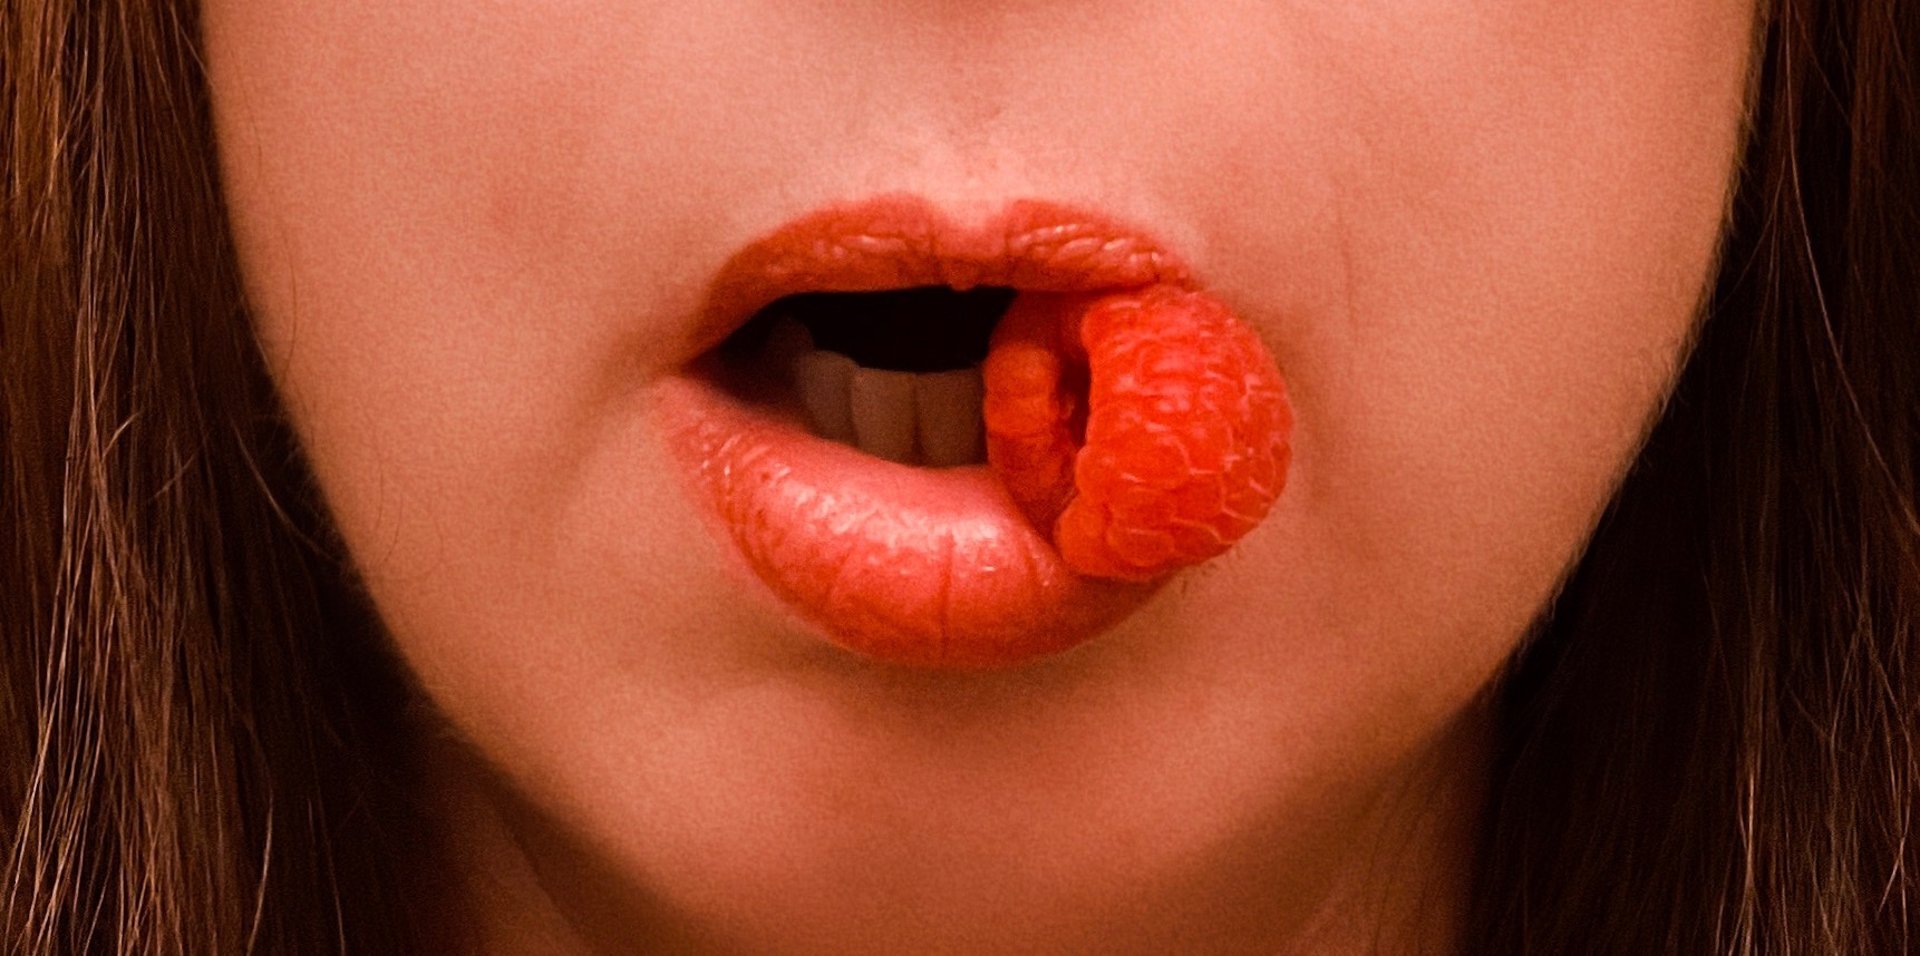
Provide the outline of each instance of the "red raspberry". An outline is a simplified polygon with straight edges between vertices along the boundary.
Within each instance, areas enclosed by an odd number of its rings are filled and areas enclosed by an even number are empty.
[[[1291,411],[1278,367],[1254,331],[1209,294],[1158,285],[1141,291],[1100,295],[1022,293],[996,329],[984,368],[987,457],[1017,504],[1052,540],[1069,567],[1083,575],[1137,582],[1149,581],[1221,554],[1262,521],[1283,488],[1290,456]]]

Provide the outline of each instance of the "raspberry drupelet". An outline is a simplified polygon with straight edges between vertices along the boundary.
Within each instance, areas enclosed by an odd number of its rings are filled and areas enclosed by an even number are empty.
[[[1212,295],[1163,284],[1136,291],[1095,295],[1028,293],[1018,298],[995,330],[984,367],[986,396],[983,410],[988,460],[1015,502],[1052,541],[1070,569],[1085,576],[1146,583],[1224,553],[1262,521],[1285,486],[1293,418],[1280,370],[1255,331]]]

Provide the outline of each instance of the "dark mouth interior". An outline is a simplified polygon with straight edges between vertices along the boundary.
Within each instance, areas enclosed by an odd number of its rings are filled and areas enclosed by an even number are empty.
[[[988,286],[961,291],[941,285],[866,292],[810,292],[783,297],[763,308],[722,347],[735,354],[751,354],[762,345],[780,315],[795,318],[810,331],[816,347],[846,354],[863,367],[921,373],[964,369],[980,363],[986,356],[990,334],[1017,294],[1013,288]]]

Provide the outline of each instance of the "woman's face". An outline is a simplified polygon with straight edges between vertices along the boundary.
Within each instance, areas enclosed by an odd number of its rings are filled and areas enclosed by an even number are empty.
[[[211,0],[203,18],[223,173],[259,338],[330,509],[398,651],[438,710],[490,770],[487,792],[558,910],[602,933],[639,900],[656,924],[739,944],[768,937],[828,950],[886,938],[965,947],[964,927],[1041,945],[1123,930],[1146,946],[1300,920],[1354,864],[1375,800],[1424,755],[1456,753],[1470,702],[1542,611],[1629,464],[1677,369],[1709,274],[1735,156],[1751,20],[1750,0],[1363,0],[1359,2],[506,2]],[[747,574],[671,453],[655,402],[695,357],[689,343],[707,283],[745,243],[826,204],[914,193],[963,224],[1029,198],[1088,208],[1156,238],[1257,330],[1284,369],[1296,419],[1289,485],[1269,518],[1226,556],[1185,574],[1101,636],[1066,653],[987,673],[901,669],[838,650]]]

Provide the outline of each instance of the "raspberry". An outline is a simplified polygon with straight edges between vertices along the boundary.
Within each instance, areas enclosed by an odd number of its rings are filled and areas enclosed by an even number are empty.
[[[1081,575],[1137,582],[1150,581],[1217,556],[1261,523],[1284,486],[1290,455],[1291,411],[1278,367],[1255,332],[1210,295],[1163,285],[1133,292],[1092,295],[1023,293],[997,327],[984,365],[987,458],[1015,502],[1051,539],[1069,567]]]

